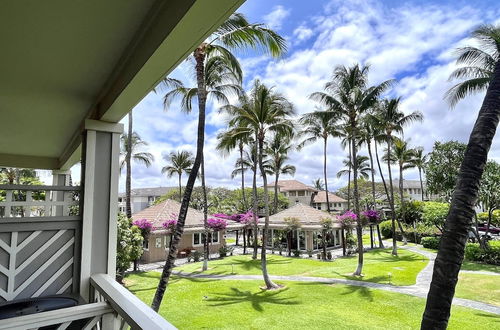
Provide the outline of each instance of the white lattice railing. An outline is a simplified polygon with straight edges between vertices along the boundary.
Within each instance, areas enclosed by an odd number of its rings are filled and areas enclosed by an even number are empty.
[[[23,217],[43,217],[64,216],[79,215],[80,186],[54,186],[32,185],[0,185],[0,218]]]

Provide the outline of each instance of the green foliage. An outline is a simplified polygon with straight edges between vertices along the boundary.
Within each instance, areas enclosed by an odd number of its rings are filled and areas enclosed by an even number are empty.
[[[479,199],[483,206],[488,210],[494,210],[500,208],[500,164],[494,161],[488,161],[485,167],[484,172],[481,178],[479,193]]]
[[[424,223],[429,226],[434,226],[442,232],[446,217],[449,211],[449,203],[431,202],[424,202],[423,205],[423,210],[422,219]]]
[[[292,253],[294,257],[300,257],[301,253],[301,251],[299,250],[293,250]]]
[[[351,232],[347,232],[346,235],[346,245],[348,249],[348,250],[352,251],[356,249],[357,245],[357,241],[353,234]]]
[[[464,155],[466,147],[466,144],[460,143],[456,141],[443,142],[436,141],[434,145],[433,150],[429,155],[425,168],[427,187],[428,192],[443,196],[448,201],[450,200],[455,187],[458,174]]]
[[[226,246],[221,246],[218,251],[221,258],[225,257],[229,254],[232,254],[234,249],[234,247]]]
[[[465,248],[465,259],[471,261],[482,262],[495,265],[500,265],[500,241],[490,241],[488,249],[482,249],[478,243],[468,243]]]
[[[197,250],[196,250],[192,253],[191,257],[192,257],[194,262],[196,262],[200,261],[201,255],[202,257],[202,252],[201,252]]]
[[[142,243],[143,245],[143,238],[140,229],[136,226],[132,226],[132,220],[127,218],[124,214],[119,214],[117,220],[117,256],[116,260],[117,276],[120,278],[129,267],[131,262],[139,258],[143,252]]]
[[[440,241],[440,237],[424,237],[421,239],[421,243],[424,248],[435,249],[437,250],[439,246]]]
[[[381,233],[384,238],[392,238],[392,222],[391,220],[388,220],[381,222],[379,225]]]
[[[500,226],[500,210],[494,210],[492,213],[492,215],[491,224],[495,226]],[[488,212],[482,212],[477,214],[479,222],[487,222],[488,220]]]
[[[300,219],[299,219],[295,217],[288,217],[284,219],[284,221],[286,225],[286,230],[288,231],[292,231],[296,230],[301,227],[301,224]]]
[[[407,224],[411,224],[415,222],[417,222],[417,223],[422,221],[424,206],[425,202],[417,201],[405,201],[404,204],[405,216],[405,220]],[[399,203],[396,210],[396,214],[397,218],[401,219],[402,217],[402,212],[401,203]]]

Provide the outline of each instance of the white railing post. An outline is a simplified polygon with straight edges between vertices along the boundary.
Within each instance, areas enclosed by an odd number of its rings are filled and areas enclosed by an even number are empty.
[[[65,171],[61,170],[52,170],[53,180],[53,186],[69,186],[69,178],[70,172],[69,170]],[[45,196],[46,202],[50,197],[52,201],[56,201],[60,202],[65,201],[66,196],[71,192],[57,191],[51,192],[51,196]],[[53,216],[62,216],[68,214],[64,214],[65,210],[63,205],[58,206],[53,206],[51,210],[46,209],[45,211],[48,215],[49,213]]]
[[[105,273],[114,279],[116,270],[116,230],[118,183],[119,169],[120,135],[123,130],[123,125],[92,120],[86,120],[83,134],[82,157],[83,208],[81,269],[80,282],[80,294],[84,299],[89,300],[90,284],[90,275],[98,273]]]

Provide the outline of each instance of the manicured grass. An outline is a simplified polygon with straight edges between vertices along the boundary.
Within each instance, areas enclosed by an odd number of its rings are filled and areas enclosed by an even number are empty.
[[[285,289],[265,292],[259,289],[262,281],[240,281],[218,280],[182,279],[174,277],[168,287],[159,313],[180,329],[344,329],[418,329],[425,303],[424,299],[400,294],[351,286],[314,283],[280,282],[285,285]],[[460,307],[453,307],[449,329],[490,329],[499,328],[499,316]],[[130,275],[125,280],[129,289],[147,304],[151,303],[160,274],[155,272]]]
[[[487,264],[474,262],[468,261],[464,261],[462,265],[461,270],[482,271],[487,271],[491,272],[500,273],[500,266]]]
[[[500,306],[500,276],[465,273],[460,273],[455,295],[457,297],[479,301],[495,305]]]
[[[234,244],[236,243],[236,239],[234,238],[227,238],[225,240],[227,245],[228,244]]]
[[[363,277],[355,277],[351,275],[356,269],[358,260],[357,256],[337,258],[334,262],[327,262],[311,259],[290,258],[277,255],[268,255],[268,270],[271,275],[294,275],[337,278],[343,278],[398,285],[410,285],[415,284],[417,274],[428,264],[428,259],[418,254],[402,249],[398,250],[399,256],[395,257],[391,255],[391,249],[376,249],[364,253]],[[240,255],[218,260],[209,261],[209,270],[203,273],[210,274],[234,274],[238,275],[255,274],[261,274],[260,260],[252,260],[250,255]],[[198,273],[201,269],[201,263],[193,263],[176,268],[175,270],[191,273]]]

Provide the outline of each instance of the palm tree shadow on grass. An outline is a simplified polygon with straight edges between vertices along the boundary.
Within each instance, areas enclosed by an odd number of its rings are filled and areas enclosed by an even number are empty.
[[[389,275],[385,276],[386,275],[371,277],[366,277],[354,276],[351,274],[343,274],[334,271],[333,273],[338,275],[340,277],[350,280],[379,283],[384,284],[390,284],[391,280],[391,278]]]
[[[476,315],[480,317],[485,317],[492,318],[496,319],[495,322],[500,322],[500,315],[491,314],[479,312],[477,313],[473,313]]]
[[[261,263],[260,259],[253,260],[244,258],[246,259],[235,258],[223,263],[219,263],[214,266],[214,268],[225,266],[233,266],[235,270],[242,269],[246,271],[249,271],[253,269],[261,270]],[[267,265],[273,265],[290,264],[293,260],[281,259],[277,259],[271,258],[267,260]],[[191,274],[201,274],[203,273],[200,269],[195,271],[191,272]],[[228,274],[228,272],[221,271],[216,273],[221,275],[224,274]],[[214,275],[215,273],[211,272],[210,275]]]
[[[206,301],[210,302],[209,306],[215,307],[249,302],[256,311],[261,312],[265,311],[264,310],[263,304],[292,305],[300,304],[300,302],[292,299],[294,297],[279,297],[278,295],[289,289],[287,288],[275,291],[262,291],[254,293],[250,291],[241,291],[240,289],[232,287],[230,288],[231,292],[223,294],[221,293],[216,293],[214,297],[207,297]]]
[[[373,294],[372,289],[366,287],[349,285],[345,287],[345,292],[341,293],[343,295],[351,295],[355,293],[356,293],[363,298],[371,302],[375,299],[373,299]]]

